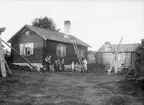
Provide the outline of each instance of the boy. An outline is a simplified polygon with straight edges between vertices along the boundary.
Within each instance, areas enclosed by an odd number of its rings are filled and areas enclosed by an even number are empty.
[[[47,55],[45,59],[46,65],[46,69],[49,73],[50,69],[51,57],[51,56],[50,54],[48,57]]]

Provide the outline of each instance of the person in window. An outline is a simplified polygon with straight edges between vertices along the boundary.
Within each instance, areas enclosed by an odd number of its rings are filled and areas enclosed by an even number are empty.
[[[60,56],[63,56],[63,50],[64,52],[63,47],[64,46],[59,46],[60,54]]]
[[[62,71],[65,71],[65,62],[63,58],[61,62]]]
[[[51,59],[51,55],[47,56],[46,56],[45,60],[46,64],[46,69],[49,73],[50,69]]]
[[[27,54],[28,55],[30,55],[30,51],[28,49]]]

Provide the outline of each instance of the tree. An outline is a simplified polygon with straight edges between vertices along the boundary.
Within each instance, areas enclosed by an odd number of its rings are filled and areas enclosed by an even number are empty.
[[[47,17],[46,15],[45,17],[41,18],[37,18],[32,21],[32,25],[36,27],[47,29],[54,31],[60,31],[58,30],[57,30],[55,24],[52,19]]]

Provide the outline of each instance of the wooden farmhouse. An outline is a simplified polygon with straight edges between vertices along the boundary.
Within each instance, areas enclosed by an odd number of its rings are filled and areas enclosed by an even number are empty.
[[[118,55],[118,68],[127,67],[134,65],[135,61],[136,63],[137,56],[135,52],[140,44],[139,43],[135,43],[133,44],[122,44],[119,46]],[[107,42],[97,51],[96,56],[96,63],[102,66],[104,66],[108,64],[111,64],[115,51],[116,47],[117,49],[118,44],[111,44],[108,42]]]
[[[87,56],[87,52],[89,45],[74,36],[70,35],[69,34],[70,39],[68,39],[64,33],[53,31],[36,27],[34,27],[30,25],[24,25],[19,31],[8,40],[8,43],[11,43],[11,46],[15,49],[23,56],[29,61],[33,64],[34,63],[38,65],[43,65],[44,63],[44,59],[46,55],[51,55],[52,65],[57,57],[58,59],[59,57],[60,61],[64,58],[65,59],[65,63],[68,65],[73,61],[78,62],[77,56],[75,52],[74,48],[70,40],[71,39],[76,42],[77,45],[79,49],[80,55],[82,58]],[[12,50],[11,52],[13,59],[13,63],[15,64],[22,65],[26,65],[27,63],[17,54]]]

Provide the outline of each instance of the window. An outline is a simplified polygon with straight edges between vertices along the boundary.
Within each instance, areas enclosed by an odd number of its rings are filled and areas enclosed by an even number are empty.
[[[66,46],[62,44],[58,44],[56,50],[56,52],[57,56],[62,57],[66,56]]]
[[[85,57],[85,51],[83,49],[79,49],[79,52],[81,57]]]
[[[34,43],[27,43],[23,44],[20,44],[20,55],[33,55],[34,53]]]
[[[30,33],[31,32],[27,31],[25,33],[26,36],[30,35]]]

